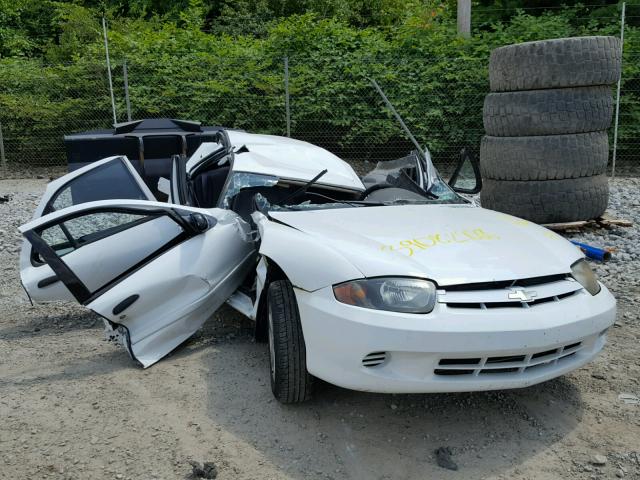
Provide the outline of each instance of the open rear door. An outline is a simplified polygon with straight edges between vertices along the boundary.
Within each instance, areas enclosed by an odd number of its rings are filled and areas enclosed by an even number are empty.
[[[30,245],[34,268],[45,266],[51,271],[53,284],[62,285],[75,300],[101,315],[120,336],[131,355],[146,367],[154,363],[194,333],[237,288],[253,266],[254,246],[241,231],[242,225],[235,213],[220,209],[199,209],[143,200],[102,200],[68,207],[48,214],[23,225],[20,230]],[[31,275],[28,269],[22,272],[23,282],[29,294],[36,297],[39,286],[32,284],[25,274]]]
[[[33,219],[37,219],[43,216],[62,209],[87,202],[112,199],[150,200],[155,201],[156,199],[126,157],[122,156],[115,156],[98,161],[65,175],[49,183],[34,214]],[[30,243],[25,240],[21,248],[20,264],[22,283],[32,300],[38,302],[75,300],[71,293],[47,264],[39,261]]]

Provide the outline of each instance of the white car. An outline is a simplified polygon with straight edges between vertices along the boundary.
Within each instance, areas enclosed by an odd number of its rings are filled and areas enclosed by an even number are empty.
[[[532,223],[475,206],[443,182],[428,159],[418,153],[384,164],[362,179],[341,159],[318,147],[293,139],[223,130],[217,143],[203,143],[189,160],[174,156],[171,176],[158,187],[168,195],[168,201],[158,202],[126,157],[110,157],[50,182],[32,221],[19,228],[25,238],[20,258],[22,284],[33,301],[75,300],[103,317],[108,330],[144,368],[152,365],[192,335],[225,301],[256,322],[256,338],[269,341],[272,393],[282,402],[298,402],[309,398],[315,377],[339,386],[362,391],[403,393],[490,390],[523,387],[554,378],[586,364],[602,350],[615,316],[616,302],[605,286],[599,283],[579,250],[557,234]],[[460,164],[452,183],[473,191],[478,178],[476,164]]]

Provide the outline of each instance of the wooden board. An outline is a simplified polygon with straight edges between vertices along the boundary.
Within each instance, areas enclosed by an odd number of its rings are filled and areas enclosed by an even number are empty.
[[[605,213],[598,219],[596,221],[604,225],[609,225],[625,227],[630,227],[634,224],[632,221],[621,219],[616,219],[612,217]]]
[[[633,222],[628,220],[614,218],[605,213],[597,219],[585,221],[563,222],[546,224],[542,224],[542,226],[555,231],[578,231],[586,227],[608,228],[612,228],[616,226],[621,227],[629,227],[633,226]]]
[[[565,222],[557,223],[543,224],[541,225],[551,230],[558,231],[574,230],[578,230],[583,227],[590,223],[589,221],[576,221],[572,222]]]

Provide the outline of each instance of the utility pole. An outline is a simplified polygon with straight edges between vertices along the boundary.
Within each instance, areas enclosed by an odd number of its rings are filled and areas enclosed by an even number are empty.
[[[457,28],[458,36],[465,38],[469,38],[471,34],[471,0],[457,0]]]

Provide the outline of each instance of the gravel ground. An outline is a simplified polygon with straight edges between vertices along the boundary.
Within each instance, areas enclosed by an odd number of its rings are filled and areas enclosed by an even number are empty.
[[[283,406],[274,401],[269,390],[267,348],[251,340],[250,324],[229,308],[223,308],[202,330],[170,356],[146,371],[136,367],[123,350],[103,339],[101,322],[96,316],[77,306],[62,304],[31,306],[20,288],[17,263],[20,241],[16,227],[30,218],[47,180],[0,180],[0,419],[0,478],[68,478],[162,479],[185,478],[192,470],[189,460],[214,462],[220,479],[395,479],[432,478],[571,479],[640,478],[640,405],[626,404],[618,396],[623,393],[640,396],[640,248],[640,179],[619,179],[612,183],[611,214],[634,221],[633,228],[593,229],[570,237],[617,249],[612,262],[594,265],[599,275],[619,299],[619,315],[605,351],[593,364],[556,380],[521,390],[469,394],[383,395],[354,392],[325,385],[312,402],[296,406]],[[460,470],[445,470],[437,465],[451,459]]]

